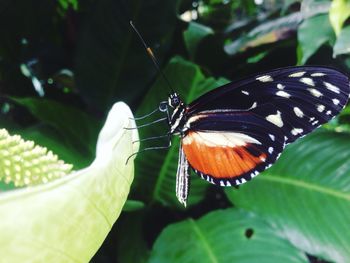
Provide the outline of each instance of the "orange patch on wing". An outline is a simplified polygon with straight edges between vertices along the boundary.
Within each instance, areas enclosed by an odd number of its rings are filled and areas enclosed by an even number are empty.
[[[196,132],[191,132],[184,138],[191,136],[182,141],[182,146],[187,159],[193,168],[203,173],[216,178],[231,178],[238,177],[247,172],[253,169],[267,158],[266,154],[262,152],[259,156],[255,156],[250,153],[249,152],[246,147],[252,144],[248,143],[243,145],[237,145],[233,147],[221,145],[217,146],[206,143],[200,139],[200,136],[192,136]]]

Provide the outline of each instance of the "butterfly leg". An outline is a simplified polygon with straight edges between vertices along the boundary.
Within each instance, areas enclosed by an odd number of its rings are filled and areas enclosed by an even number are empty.
[[[189,169],[189,165],[184,153],[181,144],[180,146],[179,153],[178,168],[176,178],[176,195],[180,203],[184,205],[186,208],[186,204],[189,193],[190,180]]]
[[[165,146],[158,146],[145,148],[136,152],[131,154],[127,159],[125,164],[127,164],[129,160],[131,157],[136,155],[140,153],[152,150],[158,150],[167,149],[171,147],[171,135],[169,134],[167,135],[168,139],[168,144]]]

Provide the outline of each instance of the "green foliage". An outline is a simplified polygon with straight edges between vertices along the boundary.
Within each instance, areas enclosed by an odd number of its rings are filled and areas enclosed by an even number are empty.
[[[340,33],[344,23],[350,15],[350,1],[348,0],[333,0],[329,14],[330,20],[336,34],[339,35],[339,33]]]
[[[314,16],[304,21],[300,26],[298,30],[298,39],[300,46],[302,54],[299,58],[298,64],[305,64],[308,59],[324,44],[329,44],[330,41],[334,42],[335,35],[332,28],[330,24],[328,15],[317,15],[319,16]],[[318,29],[322,28],[322,30]]]
[[[334,55],[336,56],[344,54],[348,54],[350,51],[349,39],[350,37],[350,26],[346,26],[348,27],[343,28],[340,33],[334,46]]]
[[[170,91],[165,80],[159,75],[129,23],[131,19],[158,58],[160,67],[173,87],[187,103],[206,92],[232,80],[273,68],[303,64],[329,65],[350,74],[350,26],[348,0],[271,0],[267,1],[221,0],[128,0],[82,1],[76,0],[42,1],[6,1],[2,6],[0,45],[0,127],[49,149],[76,170],[87,167],[95,158],[97,134],[108,111],[115,101],[126,101],[139,117],[157,108]],[[350,108],[346,107],[340,115],[320,129],[327,130],[307,137],[288,147],[275,166],[237,190],[214,187],[193,174],[188,208],[181,207],[175,197],[175,184],[179,139],[172,138],[172,147],[167,150],[148,151],[138,154],[135,163],[135,179],[121,217],[91,262],[224,262],[315,262],[320,259],[335,262],[348,262],[350,239],[346,225],[350,218],[348,180],[350,165],[348,158],[349,154]],[[168,127],[165,122],[139,129],[141,139],[167,134]],[[167,145],[167,138],[141,142],[141,148]],[[141,125],[160,118],[160,113],[136,122]],[[12,189],[14,185],[0,182],[2,191]],[[250,239],[245,236],[246,230],[252,228],[254,233]],[[101,194],[102,199],[111,197],[109,190]],[[39,95],[33,84],[41,87],[44,93]],[[109,155],[106,151],[103,156],[108,159]]]
[[[156,241],[153,248],[150,260],[151,263],[170,262],[198,262],[198,258],[202,263],[219,262],[304,262],[308,262],[306,256],[281,237],[271,228],[253,214],[231,208],[226,210],[218,210],[210,213],[197,220],[191,219],[187,219],[178,223],[172,224],[165,228]]]
[[[129,25],[129,20],[133,20],[147,41],[161,43],[155,49],[161,62],[175,26],[175,1],[169,0],[155,0],[149,1],[137,0],[120,2],[112,0],[97,1],[94,8],[89,14],[89,18],[79,40],[79,46],[76,59],[76,85],[88,102],[103,111],[107,105],[111,105],[117,98],[123,98],[126,102],[131,103],[141,98],[147,87],[148,82],[154,77],[156,73],[139,40]],[[155,15],[149,15],[154,10],[163,10]]]
[[[350,256],[349,246],[350,242],[350,236],[345,218],[349,216],[346,211],[350,211],[350,195],[349,190],[350,176],[350,161],[348,157],[350,153],[350,135],[332,132],[318,132],[308,136],[289,146],[276,164],[248,185],[244,185],[237,191],[228,189],[226,192],[229,198],[235,205],[257,213],[269,223],[279,235],[287,238],[291,243],[310,254],[315,255],[330,261],[345,262]]]

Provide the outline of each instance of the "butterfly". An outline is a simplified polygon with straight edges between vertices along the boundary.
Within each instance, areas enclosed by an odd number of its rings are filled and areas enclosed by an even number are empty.
[[[318,66],[296,66],[276,69],[245,78],[219,87],[201,96],[186,106],[179,94],[173,91],[166,102],[161,102],[159,108],[149,114],[137,119],[142,119],[149,116],[158,110],[167,113],[166,117],[141,126],[147,126],[151,124],[166,120],[169,126],[168,137],[179,134],[180,140],[178,167],[176,177],[176,195],[180,203],[186,206],[189,192],[190,173],[191,169],[204,180],[219,186],[238,186],[252,179],[275,163],[286,146],[316,129],[336,116],[346,105],[349,99],[350,85],[348,76],[333,68]],[[160,68],[155,56],[131,21],[131,26],[137,34],[156,67],[170,85]],[[153,147],[147,148],[141,151],[167,148],[172,144],[169,138],[169,145],[164,147]],[[155,136],[144,140],[159,138],[165,136]]]
[[[220,186],[238,186],[250,180],[269,167],[279,158],[286,145],[311,132],[337,115],[345,106],[349,98],[350,87],[349,78],[344,74],[334,69],[326,67],[299,66],[281,68],[259,74],[221,86],[201,96],[187,106],[176,92],[170,94],[166,105],[160,110],[168,112],[169,135],[179,135],[181,139],[180,144],[178,166],[176,178],[176,195],[180,203],[186,206],[189,190],[189,181],[191,168],[198,176],[210,183]]]

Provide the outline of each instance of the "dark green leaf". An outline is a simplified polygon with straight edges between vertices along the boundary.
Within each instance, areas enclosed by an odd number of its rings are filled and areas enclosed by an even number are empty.
[[[117,256],[118,262],[124,263],[146,263],[150,253],[144,236],[145,228],[144,230],[145,224],[145,211],[138,211],[130,213],[123,213],[116,223],[116,237],[117,241],[116,244]],[[115,251],[115,247],[113,247],[113,251]]]
[[[144,203],[140,201],[134,200],[127,200],[123,208],[123,211],[130,212],[142,209],[144,207]]]
[[[94,6],[86,16],[86,24],[79,41],[76,68],[76,75],[77,87],[91,104],[103,110],[117,100],[122,99],[130,104],[141,97],[150,81],[155,75],[156,71],[141,42],[131,28],[129,21],[132,19],[147,43],[153,48],[156,55],[162,62],[164,53],[168,49],[169,40],[172,35],[176,21],[175,10],[176,1],[170,0],[158,0],[144,1],[140,0],[124,1],[104,0],[106,1],[96,1]]]
[[[100,125],[98,121],[79,109],[50,100],[35,98],[11,98],[17,103],[25,107],[39,120],[55,129],[64,139],[64,143],[66,143],[77,149],[77,151],[90,156],[94,156],[95,150],[95,146]]]
[[[287,238],[294,245],[310,254],[314,255],[332,262],[347,262],[350,257],[350,234],[348,223],[350,216],[350,135],[332,132],[319,132],[308,136],[289,146],[276,164],[271,168],[251,182],[241,186],[239,190],[228,189],[226,193],[229,198],[235,205],[255,212],[272,225],[278,234]]]
[[[328,14],[326,15],[320,15],[312,17],[304,21],[300,26],[298,30],[298,40],[302,54],[301,58],[298,62],[298,64],[305,64],[308,59],[324,44],[329,43],[334,43],[335,39],[335,35],[333,30],[330,24]]]
[[[179,141],[177,137],[173,141],[173,145],[168,151],[162,150],[148,152],[139,154],[136,161],[135,191],[142,196],[142,200],[157,201],[167,205],[174,205],[178,206],[179,204],[175,196],[175,179],[177,168],[178,151]],[[198,66],[175,56],[165,70],[165,74],[174,88],[180,95],[183,100],[188,103],[200,95],[210,90],[223,84],[226,80],[216,80],[212,78],[207,78],[203,75]],[[138,111],[138,116],[144,115],[158,107],[160,101],[167,100],[167,94],[169,91],[163,79],[158,79],[150,91],[145,97]],[[189,205],[199,202],[204,196],[204,192],[208,184],[194,175],[192,178]],[[166,134],[169,128],[164,121],[164,125],[154,125],[140,130],[140,137],[143,138]],[[155,140],[152,145],[166,145],[167,141]],[[159,117],[155,116],[152,120]],[[145,147],[141,145],[141,149]]]
[[[201,40],[207,36],[211,34],[214,34],[214,32],[211,28],[195,22],[190,22],[188,27],[186,31],[184,31],[184,38],[187,49],[191,58],[195,57],[197,47]]]
[[[173,224],[165,228],[156,241],[153,247],[150,260],[151,263],[165,263],[169,262],[176,263],[194,263],[198,262],[205,263],[218,263],[237,262],[241,263],[268,262],[308,262],[306,256],[300,251],[291,245],[288,241],[281,238],[267,225],[258,218],[251,214],[233,209],[213,211],[198,220],[188,219],[179,223]]]

